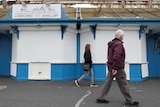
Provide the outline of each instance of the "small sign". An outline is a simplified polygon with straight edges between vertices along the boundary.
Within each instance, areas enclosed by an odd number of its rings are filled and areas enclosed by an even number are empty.
[[[61,5],[59,4],[13,4],[12,7],[12,19],[32,19],[36,18],[40,19],[47,18],[52,19],[57,18],[61,18]]]

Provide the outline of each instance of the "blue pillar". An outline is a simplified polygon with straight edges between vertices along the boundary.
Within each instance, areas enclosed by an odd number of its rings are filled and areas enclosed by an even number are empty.
[[[80,56],[80,33],[77,33],[77,59],[76,57],[77,61],[76,64],[77,62],[76,72],[77,70],[76,77],[77,79],[80,75],[81,69]]]

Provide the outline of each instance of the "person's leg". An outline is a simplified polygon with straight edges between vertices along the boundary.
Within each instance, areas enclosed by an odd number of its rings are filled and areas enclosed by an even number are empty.
[[[94,73],[92,69],[92,67],[89,71],[90,75],[90,80],[91,84],[90,82],[90,87],[99,87],[97,86],[99,85],[95,84],[94,79]]]
[[[90,76],[90,80],[91,84],[94,84],[94,74],[92,68],[89,69]]]
[[[78,80],[77,78],[78,82],[82,81],[86,76],[87,78],[87,76],[89,72],[88,71],[84,71],[84,73]]]
[[[77,87],[81,87],[80,86],[79,82],[83,80],[88,74],[88,71],[84,71],[84,73],[79,79],[75,80],[75,83]]]
[[[128,83],[126,79],[126,74],[124,70],[125,69],[121,69],[119,70],[118,71],[118,72],[116,76],[116,79],[121,92],[122,92],[122,93],[126,100],[126,103],[132,103],[133,101],[131,96],[129,92]]]
[[[104,98],[108,93],[111,86],[112,81],[114,77],[112,74],[111,69],[109,66],[108,71],[108,72],[106,80],[102,87],[100,94],[101,95],[97,98],[100,99],[104,99]]]

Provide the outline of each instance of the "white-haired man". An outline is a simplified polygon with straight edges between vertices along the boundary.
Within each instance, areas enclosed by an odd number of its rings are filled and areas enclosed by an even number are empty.
[[[125,105],[128,106],[134,106],[140,104],[136,101],[133,101],[133,100],[129,92],[128,84],[126,78],[126,74],[124,70],[125,62],[125,51],[122,40],[124,39],[124,31],[122,30],[117,30],[115,34],[115,38],[112,41],[108,42],[108,62],[107,60],[108,74],[106,80],[102,87],[102,89],[100,95],[97,99],[96,102],[99,103],[108,103],[109,101],[104,98],[108,93],[111,86],[111,85],[113,78],[116,78],[118,85],[126,101],[125,100]]]

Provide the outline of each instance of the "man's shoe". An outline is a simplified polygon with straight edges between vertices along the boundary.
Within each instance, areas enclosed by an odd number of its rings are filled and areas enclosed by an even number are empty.
[[[132,103],[125,103],[125,106],[135,106],[139,105],[139,102],[135,101]]]
[[[80,87],[78,80],[75,80],[75,85],[78,87]]]
[[[96,102],[99,103],[109,103],[109,101],[104,99],[97,99]]]

